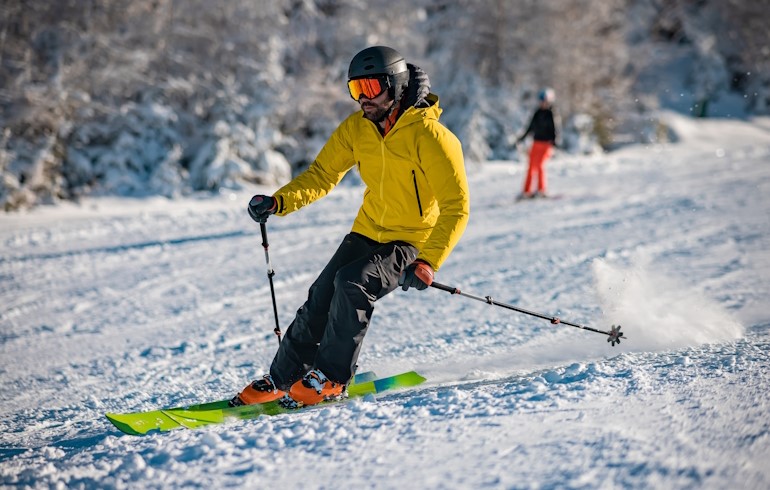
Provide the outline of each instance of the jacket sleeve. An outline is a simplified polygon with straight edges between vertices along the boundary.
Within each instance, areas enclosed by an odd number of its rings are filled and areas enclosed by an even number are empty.
[[[440,213],[431,235],[420,251],[417,258],[425,260],[437,271],[459,241],[468,223],[470,210],[470,198],[461,144],[456,137],[436,121],[430,132],[418,140],[418,158],[437,201]]]
[[[531,118],[528,126],[525,131],[522,135],[518,137],[517,141],[519,142],[524,140],[534,129],[535,122],[535,118],[536,112]]]
[[[349,138],[348,119],[338,127],[321,150],[316,158],[308,168],[274,193],[273,196],[278,200],[278,209],[276,214],[283,216],[295,211],[325,196],[335,187],[354,164],[352,145]]]

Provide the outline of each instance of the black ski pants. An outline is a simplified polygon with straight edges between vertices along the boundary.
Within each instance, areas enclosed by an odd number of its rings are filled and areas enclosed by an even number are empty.
[[[415,259],[418,251],[414,246],[404,242],[379,243],[357,233],[349,233],[319,276],[310,288],[307,300],[299,309],[293,321],[288,328],[271,365],[270,373],[278,388],[286,390],[311,369],[320,369],[330,380],[340,383],[348,383],[355,373],[356,365],[362,343],[370,322],[376,301],[396,289],[401,272]]]

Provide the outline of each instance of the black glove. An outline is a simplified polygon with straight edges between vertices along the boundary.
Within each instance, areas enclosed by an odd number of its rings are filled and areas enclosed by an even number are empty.
[[[255,195],[251,199],[248,205],[248,213],[253,220],[259,223],[265,223],[269,216],[276,213],[277,209],[277,201],[273,196],[259,195]]]
[[[405,292],[409,287],[413,287],[419,290],[423,290],[432,284],[434,275],[434,271],[430,264],[422,260],[418,259],[409,265],[400,275],[398,283]]]

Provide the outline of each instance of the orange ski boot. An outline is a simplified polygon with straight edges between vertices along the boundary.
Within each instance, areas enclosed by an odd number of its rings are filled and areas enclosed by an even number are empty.
[[[285,395],[284,391],[277,389],[270,375],[267,374],[261,379],[254,381],[239,394],[229,401],[229,405],[233,407],[237,406],[267,403],[279,399]]]
[[[319,369],[315,369],[308,372],[303,378],[292,385],[288,394],[291,399],[296,403],[296,407],[314,405],[326,401],[342,399],[348,395],[343,384],[331,381]]]

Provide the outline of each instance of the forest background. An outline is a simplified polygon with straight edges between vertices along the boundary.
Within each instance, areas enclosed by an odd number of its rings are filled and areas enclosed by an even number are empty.
[[[174,197],[253,184],[279,185],[308,165],[341,119],[357,108],[345,89],[347,65],[354,54],[368,45],[389,44],[427,72],[444,109],[442,121],[461,138],[469,171],[488,160],[519,160],[515,139],[523,132],[542,86],[554,87],[561,124],[560,151],[587,154],[613,150],[627,143],[659,144],[676,138],[663,117],[666,109],[701,117],[747,118],[770,114],[770,0],[395,0],[388,2],[340,0],[10,0],[0,5],[0,205],[7,211],[101,195]]]

